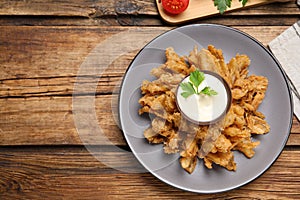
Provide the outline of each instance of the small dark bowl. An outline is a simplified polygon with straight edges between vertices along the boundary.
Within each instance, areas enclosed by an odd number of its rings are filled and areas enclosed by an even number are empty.
[[[178,93],[178,89],[180,86],[179,84],[176,91],[176,104],[182,116],[189,121],[195,124],[204,125],[214,124],[215,123],[221,120],[226,115],[230,108],[232,103],[232,95],[231,90],[226,80],[218,74],[215,72],[214,72],[207,70],[200,70],[205,74],[209,74],[215,77],[220,80],[223,84],[225,88],[227,95],[227,103],[226,108],[222,113],[221,115],[214,119],[210,121],[197,121],[187,116],[181,109],[178,103],[177,99]],[[186,78],[191,75],[187,75],[186,77],[181,80],[187,79]]]

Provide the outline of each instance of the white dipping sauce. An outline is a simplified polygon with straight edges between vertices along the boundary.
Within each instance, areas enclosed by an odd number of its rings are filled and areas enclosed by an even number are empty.
[[[183,91],[181,87],[178,87],[177,96],[177,104],[180,110],[185,116],[193,121],[205,123],[208,123],[217,119],[223,115],[226,111],[228,107],[229,102],[229,98],[230,98],[222,80],[218,78],[213,75],[204,72],[205,80],[201,83],[199,87],[199,92],[207,86],[216,91],[217,95],[210,96],[202,94],[198,95],[194,94],[186,98],[184,98],[181,94]],[[189,82],[189,76],[188,76],[181,82]]]

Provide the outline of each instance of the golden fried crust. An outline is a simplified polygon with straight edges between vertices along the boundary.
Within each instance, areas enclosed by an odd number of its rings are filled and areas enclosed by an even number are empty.
[[[141,90],[142,96],[139,100],[141,107],[138,114],[149,113],[155,116],[151,118],[151,126],[144,131],[144,136],[149,142],[154,144],[163,143],[164,152],[168,154],[179,153],[181,157],[179,161],[183,169],[190,173],[194,171],[198,158],[204,160],[204,165],[209,169],[213,168],[214,164],[221,166],[231,171],[235,171],[237,167],[234,161],[234,150],[242,152],[245,156],[249,158],[253,157],[255,153],[254,148],[259,145],[259,141],[252,142],[252,134],[264,134],[270,132],[270,127],[266,121],[264,114],[257,110],[265,97],[265,95],[268,85],[268,79],[262,76],[252,75],[248,76],[248,68],[250,65],[250,58],[246,55],[237,55],[226,64],[221,50],[209,45],[207,49],[198,50],[196,46],[187,57],[180,56],[175,52],[173,48],[167,48],[165,54],[167,59],[165,63],[151,70],[151,74],[157,78],[153,81],[144,80],[141,86]],[[197,69],[197,68],[215,71],[221,75],[228,83],[230,86],[233,98],[231,107],[222,121],[216,125],[208,126],[198,125],[190,122],[181,116],[176,104],[175,93],[178,86],[184,77]]]
[[[210,153],[205,157],[207,159],[203,159],[207,162],[209,162],[205,165],[211,166],[211,163],[214,163],[223,167],[227,169],[227,170],[234,171],[236,170],[236,163],[234,161],[234,156],[232,151],[230,151],[223,153],[224,152]]]
[[[190,72],[190,67],[185,61],[184,57],[180,57],[179,55],[175,53],[174,49],[170,47],[166,49],[166,56],[167,60],[164,66],[165,69],[170,71],[174,73],[179,73],[184,75],[188,75]]]

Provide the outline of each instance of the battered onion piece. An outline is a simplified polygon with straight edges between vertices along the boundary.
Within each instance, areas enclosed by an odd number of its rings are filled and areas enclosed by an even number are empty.
[[[232,151],[230,151],[223,153],[224,152],[210,153],[208,154],[204,160],[205,162],[205,166],[209,167],[207,168],[212,168],[212,163],[218,164],[219,165],[227,169],[227,170],[234,171],[236,170],[236,164],[234,161],[234,156]]]
[[[167,48],[165,54],[167,59],[165,63],[151,70],[151,74],[158,79],[152,81],[144,80],[141,86],[141,90],[142,96],[139,101],[141,107],[138,114],[151,113],[151,126],[144,131],[144,136],[150,143],[154,144],[163,143],[164,152],[168,154],[179,153],[181,157],[179,161],[183,169],[189,173],[193,172],[197,164],[197,159],[203,159],[206,167],[210,169],[215,165],[219,165],[230,171],[235,171],[237,167],[234,161],[234,150],[242,152],[245,156],[249,158],[253,157],[255,153],[254,148],[261,142],[257,141],[252,141],[252,134],[265,134],[270,131],[270,127],[266,121],[264,114],[257,110],[264,99],[268,84],[268,80],[266,77],[254,75],[248,75],[248,68],[250,64],[250,58],[246,55],[237,55],[226,64],[221,50],[209,45],[207,49],[198,50],[196,46],[187,57],[180,56],[175,52],[173,48]],[[190,122],[182,117],[176,105],[175,93],[178,86],[184,77],[197,69],[205,70],[211,70],[221,75],[228,83],[231,89],[233,98],[231,107],[223,120],[214,125],[198,125]]]
[[[194,135],[188,135],[186,139],[183,142],[182,146],[182,150],[180,153],[181,158],[180,161],[181,165],[187,172],[191,173],[194,171],[197,161],[197,155],[199,148],[198,143],[197,145],[197,140]]]

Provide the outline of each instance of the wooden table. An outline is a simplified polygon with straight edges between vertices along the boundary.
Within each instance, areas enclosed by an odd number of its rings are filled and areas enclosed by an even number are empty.
[[[191,193],[174,188],[160,181],[149,173],[127,173],[125,169],[140,168],[135,160],[126,156],[116,148],[128,149],[114,116],[116,104],[118,86],[130,62],[141,47],[157,35],[174,27],[164,23],[160,18],[153,0],[141,0],[95,1],[89,0],[33,1],[3,0],[0,4],[0,134],[0,199],[135,199],[139,198],[152,199],[233,199],[237,198],[268,199],[300,199],[300,124],[295,117],[288,142],[279,158],[269,170],[256,180],[240,188],[228,192],[208,195]],[[87,129],[85,137],[90,145],[95,148],[93,155],[87,150],[76,128],[72,100],[74,89],[80,67],[96,46],[110,39],[115,35],[128,32],[136,37],[135,49],[125,49],[131,45],[126,39],[119,47],[125,48],[124,53],[114,60],[102,74],[93,74],[94,67],[88,74],[82,74],[88,84],[97,86],[95,90],[74,94],[83,99],[95,95],[95,111],[99,125],[111,143],[94,139],[94,130]],[[294,23],[300,19],[300,11],[295,1],[285,3],[275,3],[198,20],[190,23],[217,23],[237,28],[255,37],[265,45]],[[96,155],[101,155],[101,159],[118,158],[110,161],[109,165],[125,170],[118,170],[99,162]],[[103,58],[104,64],[110,58]],[[118,47],[116,51],[124,51]]]

